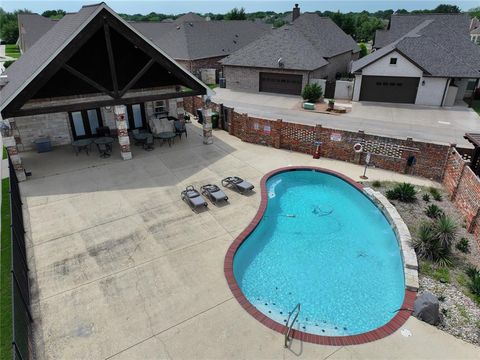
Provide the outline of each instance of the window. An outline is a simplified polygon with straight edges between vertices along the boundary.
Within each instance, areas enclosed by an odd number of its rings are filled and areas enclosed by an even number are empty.
[[[155,114],[160,113],[164,113],[168,111],[167,108],[166,100],[158,100],[154,102],[154,112]]]
[[[390,58],[390,64],[397,64],[397,58]]]

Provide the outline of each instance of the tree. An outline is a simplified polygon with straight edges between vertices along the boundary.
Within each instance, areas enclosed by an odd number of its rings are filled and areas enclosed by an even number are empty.
[[[235,7],[229,12],[225,15],[225,19],[228,20],[246,20],[247,18],[245,13],[245,9],[243,7],[239,9]]]
[[[56,10],[48,10],[43,12],[42,15],[42,16],[56,20],[58,20],[62,18],[67,13],[63,10],[60,9]]]
[[[480,7],[475,7],[477,8],[473,8],[468,11],[468,13],[471,15],[469,16],[480,18]]]
[[[438,6],[431,12],[436,13],[460,13],[461,11],[458,6],[454,5],[442,4]]]
[[[367,55],[368,53],[368,51],[366,45],[364,43],[360,43],[359,48],[360,46],[360,58],[361,58]]]

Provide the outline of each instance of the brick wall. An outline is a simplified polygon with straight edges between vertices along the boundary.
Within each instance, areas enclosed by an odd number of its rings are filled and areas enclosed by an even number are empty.
[[[449,152],[450,146],[420,142],[409,139],[405,140],[371,135],[360,132],[353,132],[323,127],[319,125],[314,126],[285,122],[281,120],[270,120],[251,117],[246,114],[241,114],[231,110],[229,117],[229,133],[247,142],[291,150],[312,155],[315,149],[314,142],[321,141],[320,156],[364,165],[367,152],[371,152],[371,163],[377,167],[383,169],[420,176],[439,181],[443,180],[443,175]],[[203,102],[200,97],[184,98],[185,110],[196,114],[196,109],[203,107]],[[353,146],[357,143],[363,144],[364,152],[360,154],[354,153]],[[415,157],[417,163],[413,166],[408,166],[407,161],[411,156]],[[212,103],[210,107],[218,112],[219,104]]]
[[[462,214],[465,217],[468,231],[475,234],[477,241],[480,245],[480,181],[456,149],[452,148],[449,154],[448,160],[445,167],[445,173],[443,183],[450,195],[451,199]]]

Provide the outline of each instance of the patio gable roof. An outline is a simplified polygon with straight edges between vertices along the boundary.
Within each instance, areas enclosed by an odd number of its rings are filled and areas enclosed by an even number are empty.
[[[0,108],[3,118],[10,117],[64,111],[70,111],[102,106],[107,106],[178,97],[206,94],[210,92],[209,88],[183,68],[153,43],[120,17],[105,4],[85,6],[76,14],[68,14],[43,36],[5,72],[7,84],[0,90]],[[188,90],[181,91],[182,86]]]

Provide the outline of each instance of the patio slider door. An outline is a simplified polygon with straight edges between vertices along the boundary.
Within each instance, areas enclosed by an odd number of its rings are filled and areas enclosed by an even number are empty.
[[[97,135],[96,128],[103,126],[103,123],[100,108],[91,109],[73,112],[70,112],[69,115],[70,123],[74,140],[93,137]]]
[[[146,123],[145,108],[143,102],[138,104],[133,104],[127,105],[127,126],[129,130],[138,129],[142,129],[146,128]]]

